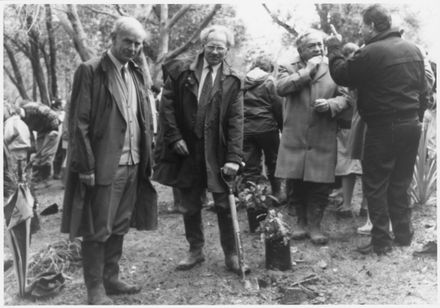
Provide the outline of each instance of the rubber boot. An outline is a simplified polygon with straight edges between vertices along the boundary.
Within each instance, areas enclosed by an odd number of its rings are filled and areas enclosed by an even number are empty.
[[[105,258],[103,277],[104,287],[108,295],[116,294],[131,294],[140,293],[141,287],[137,285],[132,285],[124,282],[119,279],[119,262],[122,255],[123,241],[123,235],[118,235],[112,234],[105,243],[104,260]]]
[[[297,204],[296,206],[297,224],[293,226],[291,238],[297,240],[305,239],[307,235],[307,212],[305,206],[301,204]]]
[[[320,205],[314,204],[309,204],[307,210],[308,231],[308,235],[310,238],[312,243],[316,245],[324,245],[328,242],[328,238],[322,233],[321,228],[321,223],[323,216],[324,209],[319,206]]]
[[[104,243],[96,242],[82,241],[82,252],[83,270],[85,283],[87,290],[87,300],[89,305],[112,305],[113,301],[106,294],[103,284],[104,256]]]

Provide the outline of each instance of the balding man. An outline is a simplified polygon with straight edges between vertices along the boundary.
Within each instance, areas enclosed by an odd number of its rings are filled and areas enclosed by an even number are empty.
[[[65,195],[62,228],[62,232],[70,233],[70,237],[83,236],[82,248],[84,277],[89,304],[111,304],[112,300],[106,295],[115,294],[132,294],[140,291],[140,286],[127,284],[118,279],[119,268],[118,264],[122,254],[123,238],[128,231],[131,222],[135,222],[138,229],[151,229],[156,227],[156,193],[149,179],[151,167],[151,112],[142,71],[132,60],[140,53],[146,34],[142,26],[136,19],[129,17],[122,17],[115,22],[111,35],[112,46],[102,57],[92,59],[80,65],[75,74],[71,99],[69,139],[68,175]]]
[[[283,132],[279,149],[275,176],[286,179],[289,187],[288,202],[296,208],[298,222],[293,231],[292,238],[297,239],[303,239],[309,236],[313,244],[322,245],[328,242],[328,238],[321,230],[321,222],[333,180],[336,162],[337,146],[336,135],[338,114],[347,107],[347,99],[338,91],[339,89],[330,76],[323,38],[323,33],[316,30],[310,30],[299,36],[296,42],[299,56],[293,64],[281,70],[277,82],[277,91],[280,96],[287,97],[284,112]]]
[[[233,43],[233,36],[229,30],[222,26],[212,26],[201,31],[201,41],[203,45],[203,52],[195,58],[193,62],[177,61],[166,67],[168,73],[162,95],[157,153],[158,163],[155,169],[155,179],[164,184],[179,188],[181,195],[181,204],[186,236],[189,246],[189,252],[177,265],[177,270],[187,270],[206,260],[203,253],[204,237],[201,212],[203,196],[206,188],[212,192],[218,219],[221,245],[223,249],[227,269],[239,273],[238,257],[235,245],[232,221],[228,203],[227,187],[221,178],[221,172],[231,175],[236,173],[242,160],[243,124],[243,103],[240,80],[224,59]]]

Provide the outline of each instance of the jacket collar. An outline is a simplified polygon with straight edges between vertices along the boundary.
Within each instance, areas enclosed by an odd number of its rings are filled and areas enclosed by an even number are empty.
[[[102,55],[101,60],[101,66],[104,72],[106,72],[110,69],[113,64],[113,63],[108,53],[108,51],[107,51]],[[128,66],[131,70],[136,71],[141,74],[142,74],[140,70],[140,66],[136,64],[133,60],[131,60],[127,63],[128,65]]]
[[[366,41],[366,45],[371,44],[371,43],[386,39],[390,37],[401,37],[401,35],[400,31],[396,28],[392,29],[390,29],[386,31],[378,33],[377,35],[370,39],[371,40]]]
[[[197,56],[191,64],[190,63],[189,69],[194,72],[198,79],[200,79],[201,71],[203,68],[203,59],[204,55],[203,52]],[[239,78],[235,71],[233,71],[230,65],[224,60],[222,63],[221,67],[222,71],[222,79],[223,79],[227,76],[233,76],[237,78]]]

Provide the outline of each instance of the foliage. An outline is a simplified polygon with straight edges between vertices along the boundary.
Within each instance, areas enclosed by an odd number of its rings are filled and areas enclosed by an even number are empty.
[[[435,129],[434,121],[425,115],[425,119],[422,131],[418,149],[418,153],[414,169],[413,180],[410,186],[409,191],[411,199],[414,205],[423,205],[436,200],[436,178],[437,174],[436,161],[436,152],[435,147],[430,144],[431,141],[429,135],[430,129]]]
[[[80,266],[81,256],[81,241],[77,239],[72,242],[67,240],[61,240],[49,245],[31,257],[28,271],[30,279],[42,273],[51,271],[60,272],[73,272]]]
[[[267,209],[270,205],[272,201],[278,202],[277,198],[269,194],[270,189],[269,189],[268,185],[264,184],[257,184],[251,181],[247,181],[247,186],[238,193],[239,204],[243,205],[247,208],[252,208],[257,210],[262,209]]]
[[[285,222],[284,217],[280,212],[273,209],[270,209],[264,221],[260,222],[260,226],[258,230],[261,234],[262,239],[271,241],[276,240],[282,240],[285,245],[287,245],[291,235],[290,229],[287,223]]]

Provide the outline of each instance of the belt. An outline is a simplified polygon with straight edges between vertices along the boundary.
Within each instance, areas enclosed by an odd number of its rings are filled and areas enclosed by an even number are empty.
[[[402,111],[394,112],[389,114],[366,117],[364,119],[368,126],[380,126],[395,123],[406,122],[415,120],[419,121],[419,118],[417,110],[405,110],[407,111]]]

